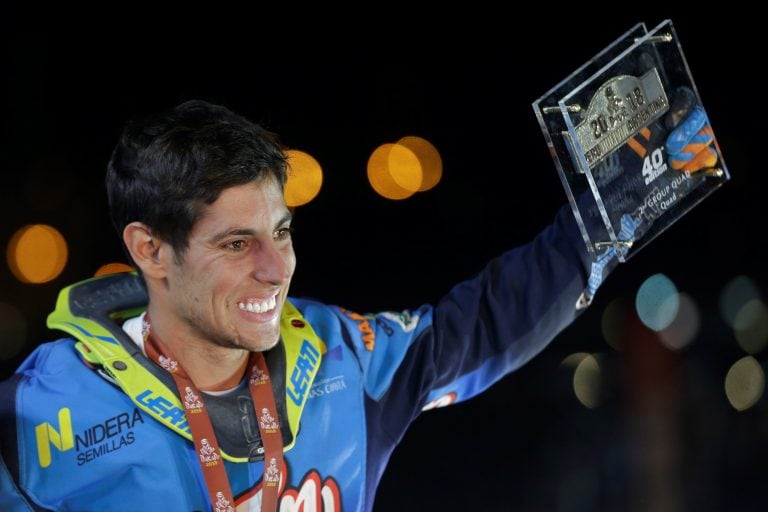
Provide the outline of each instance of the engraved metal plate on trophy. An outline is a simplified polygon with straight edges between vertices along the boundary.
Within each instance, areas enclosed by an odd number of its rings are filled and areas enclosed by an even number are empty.
[[[533,106],[588,250],[595,260],[607,250],[615,251],[620,261],[625,261],[730,178],[671,21],[667,19],[649,33],[642,22],[635,26],[535,102]]]

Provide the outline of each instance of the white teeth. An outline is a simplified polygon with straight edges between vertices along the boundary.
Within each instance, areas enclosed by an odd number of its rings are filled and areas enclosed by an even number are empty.
[[[266,301],[262,302],[258,302],[238,303],[239,309],[255,313],[265,313],[272,310],[276,307],[276,294]]]

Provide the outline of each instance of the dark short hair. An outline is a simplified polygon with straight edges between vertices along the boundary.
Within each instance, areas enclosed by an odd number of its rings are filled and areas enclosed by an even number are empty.
[[[111,156],[106,176],[106,185],[112,221],[121,239],[124,228],[131,222],[139,221],[149,226],[155,236],[171,244],[180,263],[188,246],[189,234],[205,206],[213,203],[224,189],[252,182],[262,182],[271,177],[282,187],[286,179],[286,155],[275,135],[224,107],[193,99],[166,112],[127,124]]]

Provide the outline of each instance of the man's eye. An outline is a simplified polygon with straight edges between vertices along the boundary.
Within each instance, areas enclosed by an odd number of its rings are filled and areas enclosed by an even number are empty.
[[[246,241],[242,240],[235,240],[225,244],[225,248],[235,251],[239,251],[244,249],[248,246],[247,245]]]
[[[286,240],[291,238],[293,233],[293,228],[289,227],[284,227],[286,228],[281,228],[275,231],[275,239],[278,240]]]

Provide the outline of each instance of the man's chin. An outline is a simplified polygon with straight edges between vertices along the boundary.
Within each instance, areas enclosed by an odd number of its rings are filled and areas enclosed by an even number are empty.
[[[279,341],[279,337],[277,337],[272,341],[260,344],[259,348],[258,348],[253,351],[267,351],[273,348],[277,345]]]
[[[252,352],[262,352],[267,351],[275,347],[279,341],[279,334],[275,333],[267,336],[262,333],[260,334],[262,335],[250,337],[244,344],[244,348]]]

